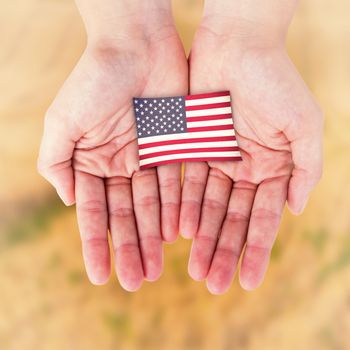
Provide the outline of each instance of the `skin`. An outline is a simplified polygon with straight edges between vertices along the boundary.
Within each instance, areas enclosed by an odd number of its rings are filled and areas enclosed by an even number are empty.
[[[262,2],[211,0],[205,8],[203,20],[195,38],[190,57],[190,93],[230,90],[233,102],[234,120],[238,143],[241,149],[243,162],[186,163],[180,218],[180,231],[184,237],[193,239],[189,263],[189,274],[197,281],[205,280],[209,291],[216,295],[228,291],[240,258],[242,258],[239,277],[241,286],[247,290],[253,290],[261,284],[265,274],[286,201],[294,214],[300,214],[305,206],[310,192],[321,177],[322,167],[322,113],[287,55],[284,44],[288,26],[296,5],[295,1],[282,1],[266,0]],[[274,12],[282,16],[271,16]],[[279,18],[275,24],[272,18]]]
[[[140,287],[144,279],[154,281],[160,276],[163,263],[162,240],[170,242],[175,240],[178,233],[181,187],[181,165],[177,164],[139,171],[135,120],[132,108],[132,97],[159,96],[161,87],[162,96],[188,93],[188,75],[186,58],[172,20],[170,4],[160,1],[150,1],[142,5],[135,1],[104,1],[104,4],[81,0],[77,3],[85,23],[88,35],[87,48],[46,114],[44,131],[38,163],[38,170],[56,189],[65,204],[70,205],[75,203],[82,244],[83,255],[88,276],[93,284],[103,284],[108,280],[110,273],[111,257],[108,239],[108,231],[114,253],[116,270],[119,281],[126,290],[135,291]]]
[[[243,158],[242,162],[186,163],[180,215],[180,164],[175,164],[139,172],[137,152],[136,131],[131,102],[133,97],[158,96],[161,86],[162,96],[188,93],[188,65],[171,17],[170,1],[166,0],[151,0],[144,2],[137,0],[105,0],[98,2],[78,0],[77,4],[84,20],[88,36],[87,48],[47,113],[38,164],[39,171],[55,188],[66,205],[76,204],[84,258],[89,279],[96,284],[105,283],[110,276],[110,255],[108,231],[114,252],[116,272],[122,286],[129,291],[137,290],[144,280],[156,281],[162,270],[162,240],[171,241],[176,239],[179,226],[184,237],[193,239],[188,273],[196,280],[206,280],[208,288],[214,294],[224,293],[229,287],[241,255],[240,281],[243,288],[250,290],[259,286],[264,276],[286,200],[293,214],[301,213],[311,190],[320,178],[322,167],[322,114],[287,55],[284,46],[288,26],[297,1],[207,0],[204,15],[193,45],[190,61],[191,93],[230,89],[233,100],[235,129]]]

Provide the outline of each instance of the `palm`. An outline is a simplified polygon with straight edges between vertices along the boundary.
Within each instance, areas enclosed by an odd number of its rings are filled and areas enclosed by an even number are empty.
[[[132,98],[140,96],[156,96],[159,92],[159,86],[162,86],[161,94],[186,93],[186,84],[187,64],[177,38],[169,38],[153,49],[151,53],[145,52],[141,49],[137,52],[119,54],[115,52],[100,52],[96,54],[86,52],[70,77],[56,102],[60,104],[62,99],[66,105],[70,103],[70,99],[74,99],[78,88],[80,100],[73,117],[69,124],[72,126],[79,125],[77,132],[81,134],[76,144],[73,160],[75,169],[100,177],[111,177],[120,176],[130,178],[134,172],[138,170],[138,163],[135,119],[132,107]],[[171,48],[174,52],[170,54],[170,59],[166,55],[165,48]],[[144,59],[150,56],[154,59]]]
[[[207,45],[216,45],[205,54],[193,50],[191,64],[191,78],[193,90],[204,89],[210,90],[221,89],[227,89],[231,91],[233,101],[234,121],[238,141],[245,161],[236,163],[222,162],[210,162],[209,165],[219,169],[235,181],[246,181],[257,184],[266,179],[291,174],[291,165],[292,161],[290,143],[283,131],[291,122],[291,118],[295,116],[295,109],[299,102],[294,93],[304,87],[301,80],[295,81],[295,70],[284,52],[277,51],[273,53],[260,50],[249,52],[237,62],[232,61],[232,54],[230,54],[234,49],[226,40],[223,46],[218,39]],[[203,47],[207,46],[202,41],[213,41],[209,38],[198,39]],[[209,71],[205,68],[209,69],[210,73],[202,74]]]
[[[134,118],[132,108],[132,97],[137,96],[143,92],[143,82],[147,81],[148,68],[140,61],[137,65],[141,64],[140,71],[135,70],[135,62],[127,62],[124,58],[112,57],[107,57],[107,62],[90,55],[82,58],[83,66],[78,66],[78,70],[82,69],[89,74],[89,80],[91,72],[98,72],[89,85],[89,90],[85,95],[92,101],[87,105],[92,109],[87,111],[86,115],[79,114],[76,124],[80,127],[82,135],[76,144],[73,160],[75,169],[103,178],[122,177],[131,178],[134,172],[138,170],[137,147]],[[124,83],[128,81],[134,81],[134,85],[129,87]],[[86,109],[86,100],[82,107]],[[121,60],[125,62],[117,62]]]
[[[142,96],[158,96],[160,90],[162,95],[187,94],[187,62],[180,42],[176,34],[168,33],[156,42],[140,42],[122,50],[92,50],[88,48],[52,105],[48,113],[47,128],[43,141],[41,158],[49,160],[52,164],[44,164],[49,171],[55,171],[56,180],[61,175],[61,185],[69,184],[71,164],[74,172],[75,194],[79,226],[82,238],[84,259],[90,279],[95,283],[104,283],[110,274],[110,256],[107,237],[107,228],[110,232],[116,260],[116,270],[121,283],[126,289],[133,290],[137,289],[144,278],[151,280],[158,278],[162,268],[162,239],[172,241],[176,238],[178,231],[178,218],[180,202],[180,165],[176,164],[139,172],[135,120],[131,98]],[[59,161],[52,156],[52,147],[59,147],[60,157]],[[53,138],[58,140],[53,145]]]
[[[279,49],[273,50],[251,49],[238,52],[237,43],[231,43],[227,37],[221,38],[208,31],[198,32],[191,54],[191,92],[199,92],[222,90],[230,90],[233,102],[234,120],[238,143],[242,152],[243,162],[209,162],[207,167],[200,164],[188,164],[185,171],[185,180],[183,194],[183,207],[194,212],[192,218],[186,219],[181,215],[181,227],[187,237],[195,235],[189,267],[190,273],[194,278],[200,280],[206,278],[209,289],[214,292],[221,293],[229,287],[236,266],[244,246],[246,246],[241,270],[241,279],[243,286],[249,289],[256,287],[262,280],[287,196],[288,184],[294,169],[293,160],[292,143],[298,136],[303,137],[308,131],[306,127],[300,128],[300,135],[296,135],[296,126],[303,124],[308,125],[302,112],[314,105],[304,84],[283,50]],[[189,190],[189,184],[206,184],[195,191]],[[193,201],[202,203],[201,215],[197,213]]]

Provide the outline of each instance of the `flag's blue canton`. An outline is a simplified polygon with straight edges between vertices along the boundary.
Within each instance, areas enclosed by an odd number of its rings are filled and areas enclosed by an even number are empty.
[[[185,133],[187,129],[186,124],[185,97],[165,97],[163,98],[134,98],[133,102],[136,116],[137,132],[138,138],[180,133]]]

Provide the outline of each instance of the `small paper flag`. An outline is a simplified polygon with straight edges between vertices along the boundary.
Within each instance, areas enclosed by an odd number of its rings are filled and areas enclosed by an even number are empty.
[[[229,91],[184,96],[153,98],[133,98],[136,121],[139,150],[140,169],[144,169],[174,162],[220,160],[234,161],[242,160],[238,145],[236,140],[232,116],[231,100]]]

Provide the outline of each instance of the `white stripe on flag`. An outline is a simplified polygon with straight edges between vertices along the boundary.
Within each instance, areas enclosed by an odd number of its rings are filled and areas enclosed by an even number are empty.
[[[144,155],[153,153],[157,152],[173,150],[193,149],[202,148],[207,148],[228,147],[237,147],[237,141],[221,141],[217,142],[204,142],[190,143],[182,144],[166,145],[146,148],[144,149],[140,149],[139,152],[140,155]]]
[[[201,152],[195,153],[179,154],[162,156],[140,160],[140,166],[142,166],[153,163],[158,162],[176,159],[180,159],[201,158],[211,158],[216,156],[221,157],[239,157],[241,156],[239,151],[234,151],[230,152],[217,152],[217,154],[214,152]]]
[[[232,118],[228,118],[226,119],[221,119],[206,121],[188,122],[187,121],[187,126],[188,128],[195,127],[214,126],[227,125],[233,125],[233,123]]]
[[[229,102],[231,101],[230,96],[223,96],[219,97],[211,97],[207,98],[197,99],[186,100],[185,103],[186,106],[195,106],[207,104],[221,103],[225,102]]]
[[[232,111],[231,107],[222,107],[224,108],[219,108],[205,109],[190,111],[186,111],[186,115],[187,117],[206,116],[216,115],[223,114],[227,114],[232,113]]]
[[[207,131],[181,133],[156,136],[145,137],[143,138],[138,138],[138,145],[142,145],[154,142],[158,142],[172,140],[177,140],[195,138],[210,137],[231,136],[235,136],[235,133],[233,129],[228,129],[230,130]]]

